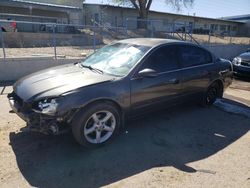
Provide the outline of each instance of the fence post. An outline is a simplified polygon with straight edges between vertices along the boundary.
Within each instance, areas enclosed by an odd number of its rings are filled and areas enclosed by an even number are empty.
[[[0,29],[1,41],[3,53],[4,59],[6,58],[5,47],[4,42],[4,38],[2,30],[2,26],[0,22]]]
[[[56,24],[53,24],[53,41],[54,53],[55,59],[57,59],[57,55],[56,46]]]
[[[93,46],[95,52],[96,50],[96,38],[95,27],[92,29],[94,30],[93,39]]]
[[[174,38],[175,30],[175,23],[173,21],[173,27],[172,30],[173,28],[172,34],[173,32],[173,36]]]
[[[211,31],[210,29],[209,31],[208,44],[210,44]]]
[[[232,44],[232,38],[231,25],[229,29],[230,40],[230,44]]]
[[[193,39],[193,34],[192,36],[193,32],[193,23],[190,27],[191,39],[191,43]]]
[[[126,37],[128,37],[128,18],[126,18],[125,23]]]
[[[186,20],[185,23],[184,27],[185,37],[185,42],[186,40],[186,34],[187,30],[186,25]]]
[[[172,24],[172,28],[171,33],[173,37],[174,34],[174,21]]]
[[[153,22],[154,21],[150,20],[151,30],[151,38],[155,37],[154,36],[154,29]],[[147,20],[147,22],[148,22],[148,21]]]

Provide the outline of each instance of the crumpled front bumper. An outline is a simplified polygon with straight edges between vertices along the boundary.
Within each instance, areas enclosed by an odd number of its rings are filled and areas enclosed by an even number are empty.
[[[24,129],[31,131],[39,132],[47,134],[51,133],[54,134],[58,134],[59,132],[57,117],[53,116],[49,116],[35,112],[31,109],[31,105],[24,102],[13,92],[13,93],[8,94],[9,103],[11,107],[12,110],[22,119],[27,123],[27,127]]]
[[[22,119],[27,122],[29,122],[29,115],[28,111],[27,113],[22,112],[21,107],[13,98],[9,98],[9,97],[8,95],[9,101],[9,103],[12,110]]]

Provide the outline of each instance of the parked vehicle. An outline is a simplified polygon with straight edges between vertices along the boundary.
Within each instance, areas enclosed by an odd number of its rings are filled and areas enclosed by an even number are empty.
[[[122,40],[106,46],[102,48],[81,62],[73,64],[60,66],[48,69],[26,76],[15,83],[13,87],[13,93],[9,94],[8,96],[12,109],[22,118],[27,122],[28,127],[32,130],[57,134],[62,130],[62,126],[66,123],[70,127],[77,142],[85,146],[96,146],[101,145],[109,141],[117,134],[127,118],[133,117],[153,109],[165,108],[170,105],[193,99],[195,102],[199,102],[206,106],[212,105],[218,97],[222,97],[224,89],[231,84],[233,75],[231,62],[229,61],[217,58],[207,50],[197,45],[182,41],[162,39],[139,39]]]
[[[249,48],[246,52],[241,54],[233,59],[233,70],[235,75],[238,76],[249,77],[250,79],[250,50]]]

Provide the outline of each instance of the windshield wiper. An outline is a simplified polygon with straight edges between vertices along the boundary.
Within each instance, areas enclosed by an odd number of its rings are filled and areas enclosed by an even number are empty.
[[[87,68],[93,71],[97,72],[101,74],[103,74],[103,71],[97,68],[91,67],[93,66],[85,65],[84,65],[80,63],[79,65],[82,67]]]

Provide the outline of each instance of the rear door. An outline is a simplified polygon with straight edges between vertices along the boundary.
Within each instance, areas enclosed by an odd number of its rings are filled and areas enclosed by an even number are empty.
[[[181,91],[181,87],[180,82],[181,75],[178,70],[180,68],[178,63],[177,50],[176,45],[166,45],[168,46],[163,46],[157,49],[150,54],[138,69],[138,72],[146,68],[155,70],[157,72],[157,76],[149,78],[150,77],[140,77],[136,74],[133,76],[130,82],[131,84],[131,107],[133,112],[138,112],[144,110],[142,109],[151,108],[154,106],[165,105],[165,102],[176,99],[180,95]]]
[[[216,72],[211,53],[204,49],[197,46],[191,45],[181,45],[178,47],[179,53],[179,59],[181,66],[181,72],[180,70],[182,77],[181,79],[182,83],[182,88],[184,96],[187,96],[204,92],[208,86],[210,82],[212,75]]]

